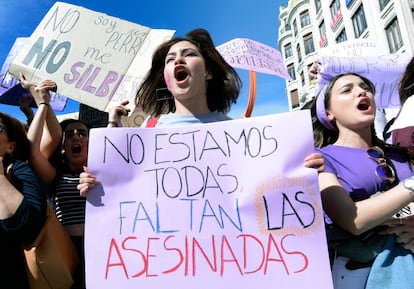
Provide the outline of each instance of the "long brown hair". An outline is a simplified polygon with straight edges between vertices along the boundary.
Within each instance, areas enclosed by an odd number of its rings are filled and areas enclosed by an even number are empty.
[[[196,46],[204,59],[206,65],[206,69],[212,73],[212,79],[208,80],[206,95],[208,106],[210,111],[228,112],[232,103],[236,103],[242,84],[241,79],[237,73],[224,59],[216,49],[209,33],[203,29],[196,29],[189,32],[183,37],[174,38],[160,45],[153,55],[151,68],[140,86],[135,99],[136,105],[141,107],[144,112],[157,116],[163,114],[175,111],[175,106],[173,98],[170,93],[166,88],[167,86],[164,77],[165,58],[172,45],[182,41],[188,41]]]
[[[399,84],[399,94],[401,106],[405,102],[407,98],[414,94],[414,56],[409,63],[407,65],[405,71]]]

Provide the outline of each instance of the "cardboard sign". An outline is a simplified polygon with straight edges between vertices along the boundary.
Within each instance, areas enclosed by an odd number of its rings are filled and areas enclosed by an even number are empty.
[[[313,139],[310,114],[308,110],[282,114],[173,128],[143,128],[91,129],[90,146],[94,151],[88,158],[88,170],[102,182],[87,194],[85,247],[86,263],[86,281],[88,289],[117,288],[145,288],[150,289],[172,287],[180,288],[215,289],[238,288],[242,289],[267,288],[276,284],[278,288],[312,288],[333,289],[316,169],[304,168],[304,158],[313,152]]]
[[[8,74],[8,71],[12,61],[16,56],[21,49],[25,40],[28,38],[19,37],[21,38],[16,38],[16,39],[3,64],[0,73],[1,82],[0,85],[0,95],[4,94],[4,93],[18,84],[18,78],[13,77],[12,75]],[[18,103],[17,101],[16,104]]]
[[[280,52],[271,47],[256,41],[244,38],[237,38],[216,47],[217,49],[223,57],[232,67],[245,69],[253,71],[276,75],[288,80],[292,80],[286,69]]]
[[[323,49],[318,55],[318,59],[320,63],[321,72],[318,79],[318,87],[317,91],[320,91],[329,81],[333,76],[344,73],[354,72],[367,78],[375,84],[376,92],[375,96],[377,108],[385,108],[400,107],[398,91],[399,83],[407,65],[413,56],[408,53],[396,53],[390,54],[385,52],[385,48],[375,43],[375,41],[365,40],[361,39],[342,43],[330,48]]]
[[[360,38],[362,39],[352,39],[325,47],[321,49],[317,54],[325,56],[329,55],[333,56],[352,57],[358,57],[371,56],[382,55],[387,54],[388,48],[381,42],[370,39]]]
[[[57,82],[59,93],[100,110],[107,110],[112,102],[117,103],[122,100],[133,100],[140,83],[150,66],[153,51],[159,44],[172,37],[174,30],[156,30],[104,14],[73,5],[57,1],[48,12],[14,60],[9,71],[16,76],[20,70],[24,72],[29,81],[37,83],[44,79],[52,79]]]
[[[0,86],[0,102],[5,104],[18,106],[25,95],[29,95],[30,97],[30,92],[23,88],[20,84],[19,80],[15,77],[8,73],[9,68],[13,60],[19,52],[28,38],[22,37],[18,37],[15,41],[4,63],[0,72],[0,77],[1,81]],[[63,111],[66,105],[67,101],[66,97],[53,92],[51,92],[51,96],[50,103],[51,107],[56,111]],[[31,107],[36,107],[35,101],[33,99]]]

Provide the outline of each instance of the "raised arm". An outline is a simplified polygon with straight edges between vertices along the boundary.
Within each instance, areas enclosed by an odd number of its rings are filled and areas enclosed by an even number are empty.
[[[108,113],[108,126],[106,127],[116,127],[121,126],[121,116],[127,116],[130,111],[131,110],[125,106],[130,102],[127,100],[121,102],[115,106],[111,108],[110,109]]]
[[[49,90],[56,88],[56,83],[50,80],[44,80],[37,86],[30,84],[21,74],[21,83],[24,88],[30,90],[38,105],[38,109],[28,130],[28,138],[31,143],[31,151],[29,160],[40,179],[46,184],[50,184],[56,176],[56,168],[48,161],[59,144],[62,135],[62,131],[54,113],[49,104],[50,100]]]

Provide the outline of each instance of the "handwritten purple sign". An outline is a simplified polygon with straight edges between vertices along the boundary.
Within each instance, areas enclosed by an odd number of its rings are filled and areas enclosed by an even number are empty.
[[[313,150],[312,129],[309,110],[289,113],[168,129],[156,128],[100,128],[91,130],[90,145],[95,153],[89,154],[88,169],[102,182],[87,195],[85,252],[86,256],[86,280],[88,289],[115,288],[164,288],[173,286],[178,288],[217,289],[238,288],[242,289],[267,288],[274,283],[279,288],[312,288],[332,289],[332,284],[324,223],[316,170],[303,167],[304,160]]]
[[[279,76],[287,80],[292,80],[286,69],[280,52],[269,46],[256,41],[244,38],[237,38],[216,47],[217,49],[226,61],[233,67],[238,68],[275,75]]]

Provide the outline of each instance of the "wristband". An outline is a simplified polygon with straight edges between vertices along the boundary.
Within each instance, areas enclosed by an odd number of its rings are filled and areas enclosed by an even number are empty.
[[[49,103],[44,102],[40,102],[39,105],[39,106],[43,104],[43,105],[50,106]]]

